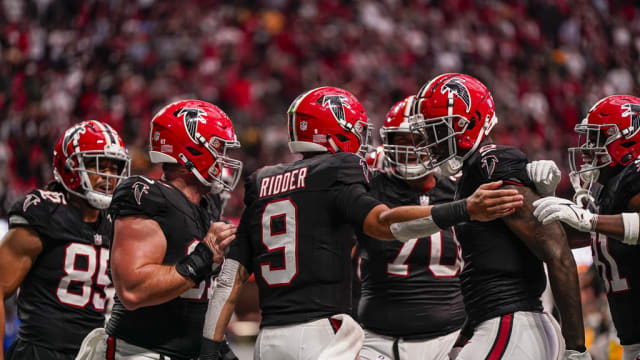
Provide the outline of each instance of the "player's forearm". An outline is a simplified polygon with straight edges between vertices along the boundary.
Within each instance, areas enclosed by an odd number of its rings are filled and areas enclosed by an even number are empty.
[[[598,215],[598,218],[595,230],[599,233],[606,235],[608,237],[614,238],[621,241],[624,239],[624,225],[622,215],[618,214],[619,215]]]
[[[384,205],[379,205],[372,210],[365,220],[363,227],[363,232],[368,235],[381,240],[396,240],[397,238],[392,232],[390,228],[391,224],[404,222],[417,219],[424,218],[430,215],[430,207],[420,206],[402,206],[390,209]],[[422,236],[426,236],[429,234],[425,234]],[[403,240],[407,239],[399,239]]]
[[[4,339],[5,333],[5,318],[6,318],[4,302],[5,300],[4,292],[0,291],[0,339]],[[4,360],[4,351],[0,351],[0,360]]]
[[[567,349],[579,349],[585,344],[580,291],[576,264],[569,250],[556,260],[547,263],[551,288],[558,308],[561,316],[562,329],[562,333],[566,343]]]
[[[114,276],[114,284],[119,298],[125,307],[132,310],[142,307],[157,305],[172,300],[191,288],[195,285],[193,281],[182,276],[176,271],[175,266],[152,264],[148,264],[137,269],[130,274],[126,275],[126,279],[132,279],[132,281],[127,281],[121,276]]]

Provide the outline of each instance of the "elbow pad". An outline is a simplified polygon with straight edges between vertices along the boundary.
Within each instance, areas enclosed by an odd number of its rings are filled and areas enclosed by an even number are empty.
[[[429,236],[442,230],[433,220],[432,216],[426,217],[408,221],[390,224],[390,230],[396,239],[402,242],[405,242],[412,239]]]

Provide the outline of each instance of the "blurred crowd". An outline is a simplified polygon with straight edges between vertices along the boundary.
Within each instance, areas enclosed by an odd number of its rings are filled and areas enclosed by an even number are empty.
[[[372,121],[378,128],[392,103],[416,92],[424,82],[442,72],[464,72],[479,78],[492,90],[500,123],[492,135],[499,143],[519,146],[533,159],[553,159],[567,172],[567,147],[577,142],[572,129],[595,101],[609,94],[640,94],[640,3],[630,0],[350,0],[242,0],[230,1],[200,0],[164,1],[152,0],[0,0],[0,218],[16,198],[51,179],[51,147],[64,128],[80,120],[95,119],[109,123],[122,135],[133,157],[133,173],[157,172],[145,155],[150,117],[163,105],[176,99],[197,98],[217,104],[231,116],[243,147],[236,156],[244,161],[247,174],[262,165],[288,160],[285,110],[300,91],[327,84],[346,88],[360,99]],[[241,183],[225,212],[236,217],[242,209]],[[561,183],[560,194],[569,194],[569,182]]]

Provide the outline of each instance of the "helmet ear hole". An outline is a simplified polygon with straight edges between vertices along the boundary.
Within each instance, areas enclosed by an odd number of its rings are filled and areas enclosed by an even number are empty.
[[[202,152],[192,147],[188,147],[186,148],[191,154],[192,155],[197,156],[202,155]]]
[[[337,133],[336,135],[335,133],[335,136],[339,141],[344,142],[348,142],[349,140],[350,139],[342,134]]]
[[[620,145],[626,148],[629,148],[637,144],[636,143],[635,141],[628,141],[623,143]]]

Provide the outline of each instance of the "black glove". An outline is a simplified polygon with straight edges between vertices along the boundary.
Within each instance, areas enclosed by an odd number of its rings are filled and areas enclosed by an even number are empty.
[[[199,360],[239,360],[235,354],[229,346],[226,340],[220,341],[216,341],[204,338],[202,340]]]
[[[199,242],[193,252],[180,260],[175,266],[178,273],[183,276],[192,279],[197,284],[209,277],[213,274],[212,264],[214,264],[213,259],[213,253],[204,242]]]

